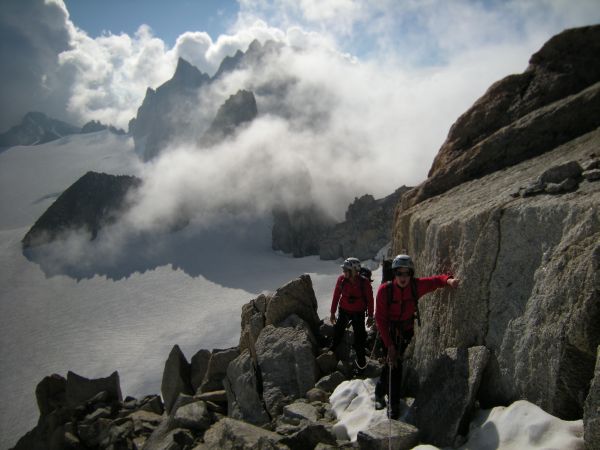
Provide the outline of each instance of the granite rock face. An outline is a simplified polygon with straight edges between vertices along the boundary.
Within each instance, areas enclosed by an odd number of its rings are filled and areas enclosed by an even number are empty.
[[[442,193],[463,182],[474,179],[540,154],[593,130],[600,125],[600,44],[600,24],[565,31],[553,37],[530,59],[530,65],[524,73],[507,77],[491,86],[477,102],[455,122],[433,163],[427,180],[403,198],[403,207],[407,208],[425,199]]]
[[[422,328],[417,327],[415,343],[408,366],[422,383],[445,348],[483,346],[490,350],[490,359],[480,386],[479,399],[483,407],[510,403],[518,399],[526,399],[563,419],[574,420],[582,417],[584,403],[594,371],[597,347],[600,342],[600,212],[600,182],[582,180],[575,191],[556,195],[543,194],[530,197],[512,197],[515,189],[537,179],[551,167],[557,167],[573,161],[585,166],[600,144],[600,130],[595,130],[552,151],[476,180],[464,183],[445,193],[401,212],[395,221],[393,249],[406,249],[415,258],[418,276],[450,271],[463,280],[459,290],[442,289],[421,299]]]
[[[165,404],[165,409],[170,413],[179,395],[183,393],[189,395],[193,394],[193,391],[190,379],[190,365],[178,345],[175,345],[172,349],[165,364],[161,385],[161,391]]]
[[[587,450],[600,450],[600,345],[597,351],[597,356],[594,377],[591,382],[590,389],[585,404],[583,420],[584,420],[584,438]]]

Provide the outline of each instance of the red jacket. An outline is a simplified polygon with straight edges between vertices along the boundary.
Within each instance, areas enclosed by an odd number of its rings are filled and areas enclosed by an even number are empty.
[[[358,276],[353,280],[348,278],[344,281],[344,275],[340,275],[337,280],[333,296],[331,308],[331,314],[335,314],[339,304],[340,308],[350,312],[363,312],[367,309],[369,317],[373,315],[373,305],[374,303],[372,287],[370,281],[362,277]]]
[[[405,331],[412,330],[414,325],[415,301],[413,298],[411,285],[410,283],[404,288],[402,288],[393,280],[392,303],[389,305],[387,283],[380,284],[376,298],[376,311],[375,316],[376,324],[385,346],[389,347],[391,340],[389,329],[390,322],[404,322],[403,327]],[[420,298],[424,295],[439,288],[445,287],[450,276],[446,275],[435,276],[422,278],[415,278],[417,291],[417,296]]]

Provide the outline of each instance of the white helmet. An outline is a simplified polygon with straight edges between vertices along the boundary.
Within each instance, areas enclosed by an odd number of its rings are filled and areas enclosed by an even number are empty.
[[[346,269],[355,270],[357,273],[361,268],[361,264],[359,259],[352,257],[348,257],[350,258],[345,259],[343,264],[340,266],[344,269]]]
[[[402,254],[403,255],[397,255],[394,259],[392,263],[392,269],[395,270],[399,268],[406,268],[410,270],[411,274],[414,274],[414,270],[415,271],[413,262],[410,256]]]

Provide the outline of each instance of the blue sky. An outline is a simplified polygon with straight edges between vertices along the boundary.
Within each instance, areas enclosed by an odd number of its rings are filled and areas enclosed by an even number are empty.
[[[72,21],[80,28],[84,30],[94,38],[107,31],[117,35],[123,32],[132,35],[143,24],[149,25],[155,34],[163,39],[167,45],[172,46],[179,35],[185,31],[206,31],[209,35],[216,37],[226,32],[229,27],[235,22],[240,5],[234,0],[80,0],[65,0]]]

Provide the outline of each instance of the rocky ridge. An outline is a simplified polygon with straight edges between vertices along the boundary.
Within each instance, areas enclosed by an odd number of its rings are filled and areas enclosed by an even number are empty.
[[[403,196],[394,221],[392,246],[395,253],[405,249],[417,262],[417,276],[450,271],[462,279],[462,288],[455,292],[438,292],[424,299],[420,308],[423,326],[417,328],[414,344],[409,348],[404,390],[417,393],[434,373],[448,348],[485,347],[490,354],[476,397],[483,407],[508,404],[518,399],[527,399],[551,414],[570,421],[591,413],[585,422],[586,440],[590,445],[599,438],[590,438],[598,412],[588,406],[600,338],[600,240],[599,125],[600,59],[597,50],[600,26],[565,31],[548,42],[532,59],[527,73],[507,78],[494,85],[453,126],[432,167],[428,180]]]
[[[430,169],[427,180],[403,197],[403,207],[408,208],[428,198],[442,193],[463,182],[471,180],[539,155],[592,130],[600,125],[600,64],[597,57],[600,52],[600,25],[567,30],[553,37],[536,53],[531,57],[529,66],[524,73],[507,77],[493,84],[483,96],[453,124]]]

